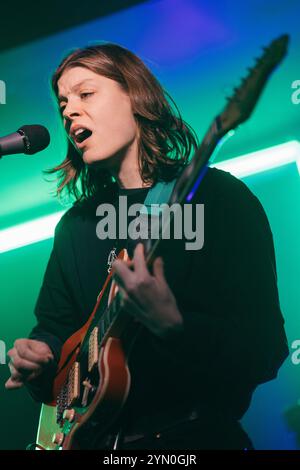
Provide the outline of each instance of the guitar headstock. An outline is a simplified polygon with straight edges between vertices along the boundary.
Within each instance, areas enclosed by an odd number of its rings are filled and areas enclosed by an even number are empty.
[[[264,52],[256,61],[256,65],[250,69],[247,77],[243,78],[240,86],[234,89],[234,94],[229,98],[226,106],[223,111],[219,116],[219,122],[221,125],[220,134],[224,135],[229,131],[235,128],[240,124],[249,118],[263,90],[269,76],[286,55],[289,39],[289,35],[284,35],[272,41],[268,47],[263,48]]]

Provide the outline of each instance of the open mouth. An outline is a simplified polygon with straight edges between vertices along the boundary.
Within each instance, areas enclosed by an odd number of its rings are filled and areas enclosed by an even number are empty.
[[[83,128],[79,128],[73,133],[72,137],[76,144],[80,144],[82,143],[88,138],[92,135],[92,131],[88,130],[90,129]]]

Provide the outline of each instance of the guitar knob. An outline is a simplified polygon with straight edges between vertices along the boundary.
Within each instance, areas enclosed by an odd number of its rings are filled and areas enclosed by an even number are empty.
[[[71,423],[72,422],[73,422],[75,415],[75,410],[73,409],[65,409],[63,415],[63,419],[65,419]]]
[[[56,433],[53,435],[52,442],[53,444],[57,444],[57,445],[61,446],[64,440],[65,435],[62,433]]]

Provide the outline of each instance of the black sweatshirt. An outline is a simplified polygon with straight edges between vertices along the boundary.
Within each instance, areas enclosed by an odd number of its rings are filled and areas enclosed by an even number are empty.
[[[248,408],[252,394],[257,385],[274,378],[288,351],[278,297],[275,258],[272,235],[266,215],[259,201],[243,183],[228,173],[215,169],[209,169],[192,203],[204,203],[205,236],[203,248],[197,251],[185,251],[185,240],[164,241],[162,247],[166,278],[175,296],[184,321],[183,330],[163,339],[156,336],[145,328],[137,339],[129,363],[132,376],[132,383],[128,404],[131,423],[140,418],[156,415],[168,409],[173,410],[202,407],[210,417],[215,413],[222,413],[233,420],[239,420]],[[53,248],[35,310],[38,323],[31,333],[30,338],[45,341],[50,347],[58,361],[62,343],[85,323],[92,311],[107,274],[107,256],[115,244],[115,240],[99,240],[96,235],[96,225],[100,218],[96,216],[96,207],[103,202],[116,203],[118,194],[128,195],[128,204],[144,201],[148,189],[119,189],[114,184],[108,191],[83,203],[75,204],[62,218],[56,228]],[[45,374],[28,388],[36,399],[45,399],[45,388],[41,384],[50,382]]]

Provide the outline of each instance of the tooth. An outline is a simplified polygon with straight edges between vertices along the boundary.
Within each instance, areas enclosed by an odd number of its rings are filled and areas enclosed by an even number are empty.
[[[80,128],[76,130],[74,134],[75,134],[76,137],[79,133],[81,133],[85,131],[85,129],[84,128]]]

